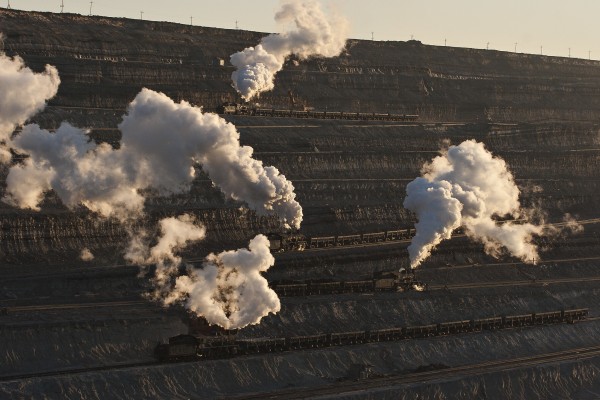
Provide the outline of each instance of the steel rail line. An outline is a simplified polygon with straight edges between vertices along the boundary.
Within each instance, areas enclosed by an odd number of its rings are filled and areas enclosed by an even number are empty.
[[[459,377],[465,375],[472,376],[536,366],[542,364],[593,358],[600,356],[600,346],[592,346],[572,349],[532,356],[498,360],[446,368],[431,371],[411,373],[399,376],[376,378],[359,382],[341,383],[314,388],[304,388],[284,389],[276,392],[260,393],[237,396],[227,396],[227,399],[241,400],[262,399],[268,399],[272,400],[281,399],[289,400],[294,399],[313,398],[330,395],[347,396],[372,389],[392,389],[397,386],[401,387],[405,385]]]
[[[552,362],[569,359],[575,355],[580,358],[588,358],[600,355],[600,346],[578,348],[540,355],[497,361],[486,362],[474,365],[452,367],[438,371],[431,371],[409,374],[401,377],[397,376],[373,379],[368,382],[346,384],[310,389],[306,389],[317,394],[325,394],[332,390],[339,390],[341,386],[346,390],[364,390],[366,383],[372,388],[380,387],[382,383],[397,382],[401,384],[419,382],[425,378],[438,379],[449,374],[465,373],[470,371],[481,372],[485,367],[508,366],[512,368],[522,365],[528,366],[527,361],[533,365],[544,362]],[[82,368],[74,368],[33,373],[8,375],[0,376],[0,382],[17,381],[27,379],[33,379],[47,377],[54,377],[104,371],[121,370],[143,367],[159,367],[165,365],[192,362],[206,362],[202,361],[177,361],[159,362],[153,361],[130,363],[119,363],[110,365]],[[284,390],[270,395],[262,393],[248,396],[236,397],[236,399],[278,399],[305,398],[290,396],[298,393],[296,389],[292,391]],[[282,353],[300,351],[306,351],[306,349],[286,350]],[[260,354],[256,355],[242,355],[241,357],[260,357]],[[599,319],[595,318],[587,318],[579,323]],[[351,346],[362,345],[362,343],[355,343],[342,346]],[[446,335],[436,337],[438,338],[447,337]],[[535,326],[527,326],[532,329]],[[479,332],[470,332],[474,334]]]
[[[473,289],[518,286],[531,286],[535,287],[559,284],[577,283],[596,282],[600,281],[600,276],[592,276],[594,277],[570,278],[564,278],[540,280],[503,281],[495,282],[480,282],[460,284],[451,284],[447,285],[437,284],[427,286],[429,291],[438,290]],[[145,305],[152,305],[156,303],[145,300],[128,300],[124,301],[116,301],[55,304],[21,306],[5,307],[9,313],[60,310],[67,310],[106,307],[123,307]],[[328,293],[321,288],[321,293],[291,294],[277,293],[282,297],[295,297],[316,296],[318,295],[327,296],[338,294],[350,294],[354,293],[359,294],[372,293],[369,291],[362,291],[352,290],[344,291],[340,288],[336,288],[337,292]],[[273,286],[276,291],[278,287],[285,287],[286,284]],[[383,292],[386,293],[397,293],[395,292]],[[337,283],[335,281],[328,283]]]

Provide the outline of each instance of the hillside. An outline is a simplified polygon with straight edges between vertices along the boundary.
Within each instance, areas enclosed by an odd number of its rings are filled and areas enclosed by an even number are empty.
[[[356,371],[373,370],[364,382],[404,376],[415,371],[462,366],[596,346],[600,322],[598,261],[600,250],[600,61],[424,45],[416,41],[392,42],[349,40],[344,54],[330,59],[289,60],[277,77],[275,90],[258,99],[261,105],[286,108],[290,89],[301,103],[322,110],[420,114],[415,123],[280,118],[233,115],[225,118],[237,126],[242,144],[253,146],[256,158],[279,169],[292,183],[305,215],[301,233],[308,236],[346,235],[413,227],[415,216],[403,207],[407,184],[420,175],[423,165],[449,145],[475,138],[507,163],[521,192],[520,204],[535,211],[533,218],[560,224],[565,217],[581,221],[582,229],[565,230],[536,239],[542,257],[534,266],[502,253],[497,260],[485,254],[483,246],[461,235],[443,243],[417,271],[419,279],[429,284],[430,291],[414,292],[325,294],[283,297],[281,312],[239,332],[240,337],[252,339],[366,330],[589,307],[589,321],[379,343],[172,364],[153,364],[156,343],[187,331],[185,313],[180,307],[164,308],[144,297],[151,285],[137,266],[125,265],[123,254],[126,231],[116,220],[101,219],[82,208],[68,210],[53,192],[48,194],[39,212],[18,209],[0,201],[0,308],[8,307],[8,315],[0,315],[0,398],[221,398],[344,384],[358,380]],[[241,101],[231,85],[230,54],[257,43],[264,33],[115,18],[0,10],[0,31],[5,35],[4,52],[20,56],[37,72],[47,64],[56,66],[62,79],[58,94],[32,121],[52,130],[65,121],[90,130],[92,139],[118,146],[121,135],[117,128],[128,104],[144,86],[211,111],[224,101]],[[501,371],[465,374],[348,393],[345,398],[409,399],[484,398],[591,398],[600,391],[599,356],[511,367]],[[191,213],[207,226],[207,239],[182,253],[198,267],[209,252],[245,246],[254,235],[280,229],[275,217],[259,217],[240,201],[227,200],[200,169],[189,193],[165,197],[147,193],[147,217],[137,224],[152,227],[160,217]],[[276,264],[265,275],[271,281],[370,280],[379,272],[408,267],[407,241],[352,248],[341,247],[275,254]],[[94,261],[82,262],[78,256],[84,247],[95,255]],[[7,168],[2,167],[0,182],[5,187]],[[65,368],[79,371],[60,376]]]

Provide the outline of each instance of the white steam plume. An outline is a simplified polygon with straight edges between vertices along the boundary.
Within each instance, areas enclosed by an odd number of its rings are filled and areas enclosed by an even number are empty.
[[[491,218],[495,216],[520,218],[523,213],[519,201],[519,190],[504,161],[488,152],[483,144],[470,139],[457,146],[450,146],[446,153],[435,158],[423,167],[423,176],[416,179],[407,185],[407,196],[404,202],[404,207],[416,213],[418,220],[415,237],[408,249],[411,262],[411,267],[415,268],[429,256],[431,252],[442,240],[450,238],[453,230],[462,226],[469,237],[483,243],[486,253],[498,257],[503,247],[514,256],[526,262],[535,262],[538,257],[536,246],[531,242],[533,235],[542,234],[542,227],[528,223],[516,224],[509,222],[499,225]]]
[[[19,57],[10,58],[0,51],[0,140],[4,145],[0,147],[0,162],[6,162],[10,160],[10,154],[7,149],[12,134],[16,127],[24,123],[31,117],[44,108],[47,100],[56,95],[60,81],[56,68],[47,64],[43,73],[36,73],[26,67],[23,60]]]
[[[205,237],[206,228],[189,215],[185,214],[178,217],[165,218],[160,221],[160,236],[156,245],[149,248],[143,237],[139,235],[135,250],[131,247],[127,257],[129,261],[143,265],[156,264],[156,271],[153,280],[155,290],[152,296],[155,300],[160,300],[166,305],[183,302],[186,308],[205,318],[209,323],[219,325],[227,329],[236,329],[252,324],[257,324],[265,316],[279,311],[280,303],[276,293],[268,287],[268,283],[261,273],[269,269],[274,263],[274,259],[269,250],[269,242],[265,236],[259,235],[250,241],[249,248],[207,255],[201,270],[187,264],[187,274],[179,276],[182,259],[175,253],[191,243],[199,241]]]
[[[188,268],[188,274],[177,278],[174,286],[169,296],[164,299],[165,304],[171,304],[177,302],[184,301],[187,308],[206,319],[210,324],[217,324],[227,329],[238,329],[253,324],[259,323],[261,319],[271,313],[277,313],[280,309],[280,302],[276,293],[268,287],[268,282],[261,274],[269,269],[274,263],[274,259],[269,250],[269,241],[264,235],[258,235],[249,242],[248,248],[208,255],[201,269]]]
[[[184,214],[178,217],[168,217],[159,221],[160,237],[157,243],[150,249],[146,242],[146,238],[144,234],[135,236],[136,240],[131,242],[126,258],[130,262],[142,265],[155,264],[157,269],[155,275],[154,282],[158,289],[157,296],[162,290],[167,290],[171,278],[178,272],[178,268],[182,262],[182,258],[175,253],[190,244],[204,239],[206,235],[206,230],[204,226],[196,221],[192,215]]]
[[[93,254],[88,248],[84,248],[81,252],[79,257],[82,261],[89,262],[93,260],[94,259],[94,255]]]
[[[165,95],[144,88],[132,102],[119,127],[122,133],[121,147],[115,150],[108,144],[94,145],[85,131],[63,123],[54,134],[33,125],[27,125],[12,143],[16,150],[31,155],[23,164],[12,167],[7,178],[7,201],[19,207],[37,209],[46,191],[53,189],[69,208],[83,205],[105,217],[113,216],[125,221],[135,218],[143,212],[144,198],[140,191],[151,187],[161,194],[182,193],[188,191],[195,176],[195,165],[200,164],[216,186],[228,197],[245,202],[260,215],[277,214],[284,224],[299,228],[302,220],[302,208],[296,200],[293,185],[273,166],[264,167],[261,161],[252,158],[253,148],[239,144],[239,134],[234,125],[214,114],[206,113],[184,101],[177,104]]]
[[[273,90],[275,74],[282,69],[287,56],[296,53],[302,60],[314,55],[333,57],[339,54],[345,46],[348,28],[347,20],[338,16],[327,16],[323,11],[319,3],[314,0],[295,0],[285,2],[275,16],[275,20],[282,26],[293,22],[296,28],[279,34],[272,34],[263,38],[256,47],[249,47],[231,56],[231,62],[236,68],[232,75],[233,85],[245,100],[249,100],[262,92]]]

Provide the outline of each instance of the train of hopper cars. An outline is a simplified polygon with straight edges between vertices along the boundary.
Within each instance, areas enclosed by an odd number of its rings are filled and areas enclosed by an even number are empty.
[[[490,330],[507,329],[517,327],[563,323],[572,323],[585,319],[589,313],[587,308],[545,312],[446,322],[419,326],[412,326],[373,330],[320,334],[316,335],[250,339],[238,339],[236,334],[226,332],[217,336],[199,336],[182,334],[169,339],[168,343],[159,343],[155,349],[155,357],[162,362],[224,358],[245,355],[348,345],[424,338]]]
[[[278,233],[270,233],[268,236],[270,243],[271,252],[300,251],[310,249],[367,244],[371,244],[389,241],[395,241],[409,239],[413,237],[416,231],[413,227],[404,229],[347,235],[342,235],[315,237],[309,237],[301,233],[296,232]]]
[[[427,290],[428,285],[425,283],[416,279],[414,270],[402,268],[400,271],[382,272],[374,275],[373,279],[354,281],[319,281],[297,282],[276,282],[270,283],[270,287],[280,296],[301,296],[327,294],[358,293],[377,292],[396,292],[423,291]]]
[[[416,233],[415,226],[403,229],[345,235],[322,236],[314,237],[307,236],[299,232],[289,231],[281,233],[273,232],[267,235],[270,242],[270,246],[271,252],[276,253],[290,251],[302,251],[306,249],[313,249],[346,246],[351,246],[380,243],[384,242],[406,240],[412,239]],[[497,220],[496,224],[501,225],[506,223],[521,224],[528,222],[524,219],[512,220]],[[463,228],[459,227],[453,231],[453,235],[464,234]]]
[[[237,115],[245,115],[267,117],[307,118],[322,119],[352,120],[373,121],[392,121],[401,122],[414,121],[418,119],[418,115],[410,114],[373,113],[357,112],[327,111],[303,110],[265,108],[254,107],[236,103],[222,103],[216,110],[218,114]]]

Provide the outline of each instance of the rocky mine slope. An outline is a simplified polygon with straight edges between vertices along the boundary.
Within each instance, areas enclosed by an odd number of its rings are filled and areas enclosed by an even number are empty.
[[[262,96],[261,104],[288,105],[287,91],[291,89],[301,101],[317,108],[334,110],[419,113],[424,120],[493,121],[598,120],[597,110],[600,104],[600,62],[586,60],[424,45],[417,41],[389,42],[349,40],[344,53],[332,59],[313,59],[298,63],[290,62],[278,77],[275,91]],[[4,48],[8,55],[19,54],[31,65],[38,68],[49,62],[57,66],[63,79],[61,90],[51,104],[63,106],[123,108],[143,86],[162,91],[176,99],[184,99],[210,109],[224,101],[238,99],[230,83],[231,67],[228,56],[246,47],[255,45],[264,34],[246,31],[217,29],[147,21],[83,16],[71,14],[30,13],[1,9],[0,14],[1,29],[5,35]]]
[[[345,52],[337,58],[290,61],[277,77],[276,89],[260,98],[261,104],[286,108],[290,88],[301,102],[322,110],[418,113],[419,121],[409,124],[228,116],[241,133],[241,143],[254,147],[256,158],[277,167],[293,182],[305,216],[302,231],[308,235],[329,235],[383,230],[413,225],[413,216],[402,207],[406,184],[420,174],[421,167],[444,147],[474,137],[507,162],[522,193],[522,204],[537,209],[549,222],[561,221],[565,213],[582,220],[600,217],[600,62],[593,61],[423,45],[418,42],[378,42],[350,40]],[[123,228],[113,221],[100,220],[83,210],[68,210],[50,193],[39,213],[0,204],[0,306],[134,301],[133,305],[100,306],[96,309],[29,311],[0,316],[0,376],[151,361],[155,343],[186,330],[179,309],[165,310],[150,302],[139,304],[147,285],[135,266],[122,266]],[[240,101],[230,83],[229,55],[259,41],[261,33],[68,14],[31,13],[0,9],[0,26],[7,55],[20,55],[35,71],[50,63],[58,68],[62,82],[58,94],[33,121],[51,130],[64,121],[90,128],[93,139],[117,144],[120,136],[116,128],[127,105],[144,86],[212,110],[222,101]],[[599,322],[595,320],[573,326],[556,326],[395,343],[375,344],[201,363],[193,363],[0,382],[0,398],[94,398],[206,398],[295,387],[311,387],[352,380],[351,366],[371,364],[377,376],[399,374],[432,364],[452,366],[594,345]],[[354,294],[283,299],[282,311],[239,333],[246,337],[311,334],[345,330],[368,329],[588,306],[592,317],[598,317],[600,227],[589,223],[582,232],[541,239],[542,260],[536,267],[521,265],[506,256],[500,264],[483,253],[481,246],[460,238],[445,243],[419,271],[419,278],[434,286],[497,282],[531,281],[531,285],[408,293]],[[587,398],[600,390],[597,359],[511,371],[392,389],[364,395],[369,398]],[[187,251],[184,256],[199,260],[209,251],[245,245],[249,237],[278,227],[275,218],[260,218],[237,202],[226,200],[201,172],[189,194],[164,198],[149,196],[147,226],[162,216],[193,212],[208,226],[208,239]],[[378,249],[280,255],[267,276],[270,280],[309,279],[368,279],[373,273],[408,266],[405,245]],[[83,246],[97,255],[91,264],[77,260]],[[544,285],[540,280],[579,278],[577,283]]]

